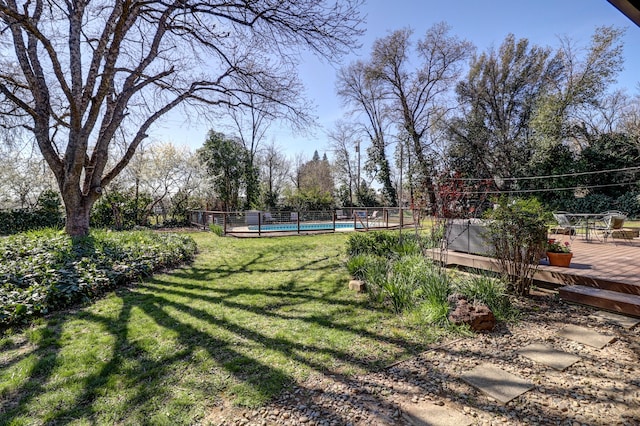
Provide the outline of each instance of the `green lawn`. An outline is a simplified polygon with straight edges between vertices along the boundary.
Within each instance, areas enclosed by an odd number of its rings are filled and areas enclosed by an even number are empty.
[[[421,350],[437,337],[438,330],[416,330],[400,317],[370,306],[365,295],[356,295],[346,288],[348,277],[344,264],[346,234],[255,239],[218,238],[209,233],[195,233],[200,252],[193,265],[160,275],[109,295],[90,306],[41,319],[28,329],[7,333],[0,338],[0,423],[13,425],[53,423],[92,424],[193,424],[224,398],[248,407],[260,405],[292,383],[300,381],[317,371],[350,375],[373,370]]]

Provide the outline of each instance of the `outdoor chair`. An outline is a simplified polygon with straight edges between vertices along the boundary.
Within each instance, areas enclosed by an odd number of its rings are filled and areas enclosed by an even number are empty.
[[[557,212],[552,214],[559,225],[558,226],[562,231],[562,233],[566,235],[568,233],[571,240],[574,239],[577,234],[577,226],[569,220],[565,212]]]
[[[270,223],[274,221],[274,220],[270,212],[265,212],[263,216],[263,219],[264,223]]]
[[[625,239],[630,239],[625,236],[626,234],[623,229],[624,223],[627,216],[623,212],[617,211],[609,211],[602,214],[602,225],[596,228],[596,230],[601,231],[603,236],[604,242],[606,242],[609,237],[613,238],[618,235]]]
[[[377,219],[378,217],[378,213],[380,212],[376,211],[373,211],[371,215],[370,214],[369,219]]]
[[[344,210],[336,210],[336,218],[337,220],[341,220],[348,219],[348,216],[342,211]]]

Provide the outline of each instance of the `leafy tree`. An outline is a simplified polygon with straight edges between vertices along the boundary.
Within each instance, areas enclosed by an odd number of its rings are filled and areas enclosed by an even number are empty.
[[[287,195],[287,203],[297,209],[321,210],[330,208],[334,203],[333,197],[334,185],[330,163],[326,160],[321,160],[317,150],[316,150],[311,161],[308,161],[300,165],[298,173],[298,186],[294,191],[290,191]]]
[[[640,161],[640,145],[636,144],[633,138],[626,134],[602,134],[580,153],[581,171],[601,171],[637,167]],[[583,175],[581,178],[583,185],[588,187],[593,186],[592,192],[606,195],[612,198],[616,198],[628,192],[638,189],[638,182],[640,178],[640,171],[634,170]]]
[[[315,151],[313,159],[303,165],[301,169],[300,186],[300,190],[307,190],[313,188],[317,188],[318,192],[332,194],[334,187],[333,177],[331,172],[331,168],[328,160],[320,160],[320,158],[317,151]]]
[[[545,87],[557,79],[561,65],[550,49],[530,45],[527,39],[516,40],[513,35],[508,35],[497,51],[491,50],[473,58],[469,72],[465,79],[458,84],[456,90],[459,102],[463,105],[464,115],[454,119],[449,127],[449,133],[452,143],[449,154],[457,160],[453,162],[454,167],[467,175],[482,178],[498,176],[505,178],[526,175],[526,165],[533,152],[530,124],[538,98],[545,91]],[[466,169],[461,163],[467,163]]]
[[[374,207],[380,205],[375,190],[363,179],[360,183],[357,193],[357,205],[365,207]]]
[[[603,129],[587,128],[586,123],[594,123],[591,119],[594,110],[602,110],[602,106],[608,102],[611,103],[614,99],[607,100],[607,89],[621,70],[623,65],[622,38],[624,31],[613,27],[599,27],[593,33],[590,46],[586,50],[578,47],[571,39],[562,39],[556,58],[559,68],[553,80],[554,84],[546,87],[539,100],[536,112],[531,124],[539,137],[555,143],[561,143],[568,140],[584,147],[589,138],[589,134],[600,133]]]
[[[240,189],[245,176],[247,157],[247,153],[241,142],[236,139],[230,138],[221,133],[210,130],[203,147],[197,151],[197,155],[206,168],[211,179],[216,192],[223,205],[223,210],[228,211],[239,208],[238,202]]]
[[[0,112],[7,125],[22,125],[31,130],[40,150],[56,178],[66,209],[66,232],[74,237],[88,234],[90,210],[103,191],[128,164],[137,148],[157,121],[180,105],[205,105],[241,108],[247,81],[256,82],[250,86],[256,96],[268,98],[279,91],[272,90],[293,73],[301,46],[331,60],[355,47],[355,39],[360,33],[361,18],[357,10],[360,0],[329,2],[318,0],[277,0],[214,3],[202,0],[165,1],[85,0],[0,1],[0,45],[2,50],[0,71]],[[121,155],[115,157],[111,148],[118,139],[126,143]],[[290,104],[290,112],[305,112]]]

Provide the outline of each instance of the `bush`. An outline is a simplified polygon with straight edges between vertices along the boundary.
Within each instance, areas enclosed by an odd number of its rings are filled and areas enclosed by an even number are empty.
[[[488,216],[492,219],[488,226],[488,238],[493,247],[495,257],[504,277],[509,283],[514,292],[520,295],[527,295],[529,291],[541,254],[547,241],[547,227],[542,208],[539,202],[535,199],[524,200],[522,199],[510,200],[503,196],[495,210],[491,211]]]
[[[629,192],[621,196],[616,199],[615,208],[619,210],[627,213],[630,218],[640,218],[640,192],[635,191],[633,192]]]
[[[364,280],[366,283],[370,299],[378,303],[384,303],[386,295],[384,291],[388,276],[387,264],[385,259],[377,257],[378,261],[369,262],[365,270],[364,276]],[[369,255],[372,259],[376,257]]]
[[[370,232],[362,232],[352,233],[347,241],[347,255],[352,256],[360,254],[370,254],[387,258],[413,254],[421,253],[421,246],[424,242],[422,238],[414,234],[400,234],[396,232],[384,231],[374,231]]]
[[[44,191],[39,197],[34,209],[18,209],[7,211],[0,211],[0,235],[11,235],[28,231],[46,228],[61,228],[63,224],[63,218],[61,214],[61,203],[58,194],[54,191]]]
[[[157,234],[141,231],[118,233],[103,231],[93,231],[89,237],[75,239],[55,231],[48,230],[15,235],[0,241],[0,325],[23,323],[30,317],[44,314],[76,303],[90,300],[117,286],[148,275],[159,269],[175,266],[192,259],[196,252],[196,244],[190,237],[173,234]]]
[[[216,235],[220,237],[223,236],[224,232],[223,227],[219,225],[215,224],[210,224],[209,227],[210,231],[214,233]]]
[[[359,280],[364,280],[367,272],[367,270],[371,269],[373,265],[381,263],[385,265],[386,259],[382,258],[368,254],[358,254],[354,256],[349,258],[347,262],[347,268],[351,276]]]
[[[603,194],[589,194],[582,198],[574,198],[567,203],[565,210],[578,213],[598,213],[612,209],[615,204],[612,198]]]
[[[101,198],[96,203],[91,213],[91,226],[119,230],[128,230],[133,229],[136,225],[141,226],[147,226],[149,223],[142,223],[145,209],[152,202],[152,198],[148,194],[140,193],[136,195],[133,190],[125,191],[114,190]]]

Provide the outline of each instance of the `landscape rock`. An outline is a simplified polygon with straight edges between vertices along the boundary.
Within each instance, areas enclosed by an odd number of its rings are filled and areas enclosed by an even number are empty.
[[[364,282],[359,280],[351,280],[349,283],[349,289],[355,291],[359,293],[361,293],[365,291],[366,287]]]
[[[450,295],[449,302],[454,304],[454,307],[448,318],[450,322],[456,325],[468,324],[473,331],[489,331],[493,330],[496,324],[496,319],[492,311],[486,305],[480,304],[471,304],[462,296],[454,294],[452,298]]]

